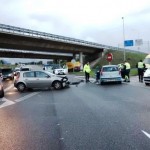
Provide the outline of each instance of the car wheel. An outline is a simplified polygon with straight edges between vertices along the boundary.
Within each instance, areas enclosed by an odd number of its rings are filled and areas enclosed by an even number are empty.
[[[0,93],[0,98],[3,98],[4,96],[4,90],[3,89],[0,91],[1,95]]]
[[[117,82],[120,84],[122,84],[122,81]]]
[[[19,83],[17,86],[18,91],[20,92],[24,92],[26,88],[25,84],[23,83]]]
[[[62,87],[62,83],[60,81],[56,81],[53,83],[53,87],[57,90],[61,89]]]
[[[148,86],[149,84],[150,83],[146,83],[145,81],[145,85]]]
[[[100,81],[100,85],[104,85],[104,82]]]

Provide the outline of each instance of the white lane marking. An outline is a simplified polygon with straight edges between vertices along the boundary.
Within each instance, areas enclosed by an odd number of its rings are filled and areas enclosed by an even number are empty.
[[[150,134],[144,131],[145,130],[140,130],[149,138],[150,138]]]
[[[4,93],[5,92],[9,90],[13,87],[15,86],[12,84],[10,86],[4,89]]]
[[[1,108],[11,105],[16,103],[14,102],[9,100],[4,97],[3,97],[0,102],[1,104],[1,102],[4,103],[0,105],[0,109]]]
[[[29,94],[25,96],[15,100],[15,102],[19,102],[23,101],[27,99],[40,93],[41,92],[36,92]]]

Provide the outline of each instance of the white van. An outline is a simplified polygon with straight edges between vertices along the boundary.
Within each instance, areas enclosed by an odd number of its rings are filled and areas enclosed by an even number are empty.
[[[145,62],[146,68],[150,68],[150,54],[148,54],[145,58],[143,62],[144,64]]]

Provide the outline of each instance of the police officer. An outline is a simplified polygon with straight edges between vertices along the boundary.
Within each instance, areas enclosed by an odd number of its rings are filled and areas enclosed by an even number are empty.
[[[126,82],[130,82],[130,75],[129,77],[131,67],[129,62],[125,61],[124,65],[125,73],[125,80]]]
[[[89,82],[90,73],[91,71],[90,66],[88,61],[84,66],[83,72],[84,70],[85,74],[85,78],[86,82]]]
[[[137,65],[138,70],[139,82],[143,82],[143,76],[145,68],[145,65],[142,61],[141,59],[137,64]]]

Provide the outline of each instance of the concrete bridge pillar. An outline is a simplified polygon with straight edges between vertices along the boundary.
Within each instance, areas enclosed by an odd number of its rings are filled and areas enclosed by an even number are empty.
[[[79,57],[79,58],[81,65],[81,70],[83,70],[83,52],[80,52]]]

